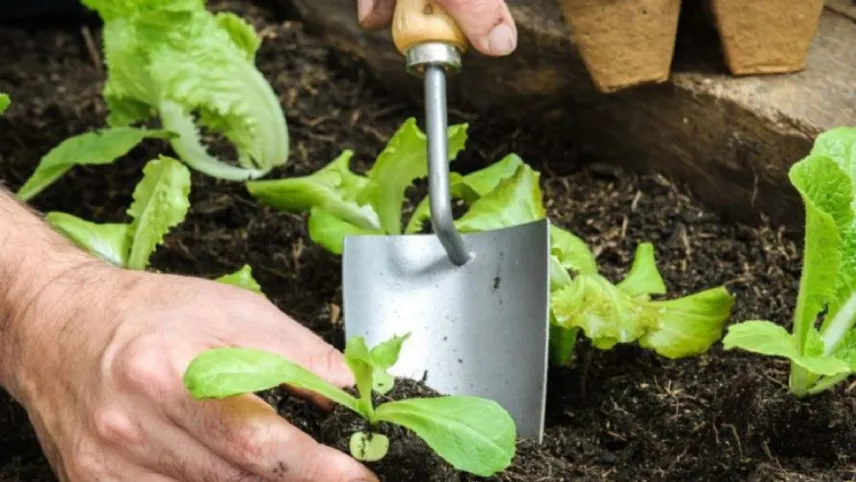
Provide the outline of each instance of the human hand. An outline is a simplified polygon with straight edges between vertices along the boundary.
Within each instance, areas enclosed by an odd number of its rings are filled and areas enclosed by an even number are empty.
[[[270,406],[256,396],[201,401],[193,400],[183,385],[181,376],[193,357],[207,349],[222,346],[253,347],[277,352],[341,387],[354,383],[340,353],[255,293],[203,279],[116,269],[104,266],[86,266],[49,284],[23,317],[42,320],[40,332],[31,334],[16,356],[20,362],[17,395],[27,409],[46,454],[62,482],[262,482],[275,481],[376,482],[376,477],[350,456],[319,443],[284,420]],[[50,330],[43,320],[50,320]]]
[[[433,0],[454,18],[475,49],[485,55],[500,56],[508,55],[516,49],[517,41],[517,28],[505,0]],[[383,28],[391,22],[397,0],[358,0],[358,18],[364,28]]]

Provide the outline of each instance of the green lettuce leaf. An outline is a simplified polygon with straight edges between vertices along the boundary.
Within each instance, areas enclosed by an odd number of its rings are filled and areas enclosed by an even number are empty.
[[[4,114],[10,105],[11,104],[11,100],[10,96],[6,93],[0,93],[0,115]]]
[[[831,320],[845,302],[856,289],[856,127],[840,127],[825,132],[818,136],[809,157],[793,167],[791,173],[791,182],[806,196],[812,197],[814,205],[834,218],[840,241],[840,263],[835,283],[835,293],[829,302],[826,320]],[[841,186],[823,200],[815,199],[821,192],[828,190],[832,186]],[[827,158],[833,161],[841,171],[826,171]],[[813,190],[809,185],[816,186]]]
[[[369,183],[369,179],[351,172],[349,165],[354,151],[346,150],[333,161],[315,173],[305,176],[274,180],[252,181],[245,183],[249,193],[256,199],[264,204],[280,210],[294,212],[308,212],[314,208],[328,213],[362,231],[381,233],[380,219],[371,206],[358,204],[356,198]]]
[[[619,343],[631,343],[639,339],[647,330],[656,328],[658,315],[656,308],[646,301],[635,299],[619,289],[603,276],[597,275],[578,275],[570,284],[551,294],[551,307],[558,324],[566,328],[579,327],[596,348],[605,350],[610,349]]]
[[[483,477],[488,477],[508,467],[515,454],[516,428],[513,419],[498,403],[489,400],[466,396],[419,398],[385,403],[376,409],[376,420],[398,424],[410,430],[425,441],[427,445],[456,469]]]
[[[183,162],[205,174],[228,180],[246,180],[262,177],[275,167],[286,164],[289,153],[289,135],[281,104],[271,86],[254,64],[255,55],[261,40],[249,24],[230,14],[214,14],[206,10],[205,2],[192,0],[147,0],[139,2],[125,2],[114,0],[84,0],[84,4],[98,13],[104,21],[103,46],[108,73],[103,95],[110,110],[108,121],[112,126],[126,126],[158,116],[164,128],[178,135],[170,143]],[[209,154],[202,142],[200,131],[203,127],[228,139],[237,151],[237,166],[226,163]]]
[[[17,192],[17,196],[25,202],[30,200],[52,184],[76,165],[104,165],[112,163],[129,152],[147,138],[170,139],[175,136],[166,130],[148,130],[143,128],[125,127],[117,127],[88,132],[68,138],[52,149],[41,159],[34,172]]]
[[[373,390],[380,394],[387,394],[394,386],[394,377],[387,371],[397,363],[403,343],[410,337],[410,332],[402,336],[396,336],[375,346],[370,352],[373,369]]]
[[[648,302],[658,310],[659,316],[656,328],[650,329],[639,339],[640,346],[647,349],[652,349],[660,355],[672,359],[677,359],[704,353],[722,337],[725,323],[731,315],[734,299],[724,287],[717,287],[677,299]]]
[[[361,413],[366,414],[367,418],[372,419],[374,411],[372,401],[372,394],[374,369],[371,354],[362,337],[354,337],[347,340],[344,353],[345,361],[355,378],[358,392],[359,392],[358,407]]]
[[[353,173],[349,166],[353,151],[345,150],[336,160],[311,175],[277,180],[251,181],[246,183],[249,192],[261,202],[277,209],[295,212],[309,212],[308,227],[311,239],[334,254],[342,254],[344,239],[351,235],[401,234],[401,218],[406,190],[414,180],[427,175],[426,138],[411,117],[402,125],[379,156],[366,177]],[[452,158],[462,149],[466,138],[466,123],[449,128],[449,150]]]
[[[251,348],[222,347],[207,350],[196,356],[188,366],[183,377],[184,386],[196,399],[220,399],[267,390],[284,384],[319,394],[359,414],[356,399],[343,390],[336,387],[304,368],[278,355]]]
[[[588,246],[583,240],[567,231],[551,223],[550,228],[551,258],[554,258],[558,266],[567,273],[568,271],[578,274],[586,275],[591,274],[597,274],[598,270],[595,256]]]
[[[546,216],[546,211],[542,203],[542,193],[539,185],[540,173],[525,165],[519,165],[514,175],[501,181],[496,188],[472,203],[468,211],[455,222],[458,229],[462,232],[479,232],[528,223],[542,219]]]
[[[379,215],[382,228],[385,234],[394,235],[402,234],[402,212],[407,190],[416,179],[427,177],[428,172],[427,147],[427,137],[418,127],[414,118],[408,118],[391,138],[385,148],[377,158],[367,175],[370,183],[357,199],[360,204],[370,204]],[[451,163],[466,144],[468,124],[459,124],[448,127],[448,156]]]
[[[349,441],[349,449],[352,456],[358,460],[368,462],[375,462],[380,460],[385,457],[388,452],[390,440],[384,435],[379,433],[365,432],[355,432],[351,437]]]
[[[845,258],[856,259],[856,252],[848,252],[851,247],[845,244],[845,236],[851,244],[854,236],[852,229],[854,217],[851,205],[853,198],[853,187],[847,174],[831,158],[823,156],[811,156],[792,166],[789,174],[791,181],[801,195],[806,211],[804,258],[794,326],[806,331],[813,325],[816,316],[829,304],[831,317],[843,301],[836,300],[836,294],[840,287],[849,285],[854,273],[850,267],[842,263]],[[806,333],[795,333],[799,341]]]
[[[148,267],[150,257],[158,245],[162,243],[165,236],[172,228],[183,222],[190,206],[189,197],[191,182],[189,170],[177,160],[166,156],[162,156],[147,163],[143,170],[143,179],[137,185],[133,194],[133,202],[127,212],[132,219],[129,229],[132,240],[127,265],[130,269],[144,269]]]
[[[463,176],[455,172],[450,172],[450,194],[453,199],[460,199],[470,205],[483,196],[494,190],[499,184],[503,180],[513,176],[519,166],[523,164],[523,160],[517,155],[512,153],[482,169]],[[411,216],[406,226],[405,233],[410,234],[421,232],[425,222],[429,221],[431,217],[430,206],[430,196],[426,195],[417,206]]]
[[[239,287],[258,294],[263,294],[261,287],[258,282],[254,279],[251,266],[249,265],[243,265],[240,269],[235,272],[219,277],[216,281],[221,283]]]
[[[312,241],[318,244],[331,253],[338,255],[343,253],[345,238],[352,235],[372,235],[385,234],[380,231],[372,229],[363,229],[347,222],[326,211],[317,208],[313,208],[308,219],[308,232]]]
[[[148,162],[143,169],[143,178],[136,186],[133,195],[134,201],[126,212],[132,219],[130,223],[112,223],[100,224],[78,218],[72,215],[60,212],[50,212],[44,217],[48,224],[86,251],[115,265],[129,269],[143,270],[148,267],[151,255],[169,231],[183,221],[189,209],[190,172],[180,161],[164,156]]]
[[[751,320],[730,326],[727,334],[723,340],[723,346],[727,351],[736,348],[764,355],[785,358],[798,365],[811,373],[819,375],[832,376],[849,372],[851,369],[847,362],[831,356],[823,356],[823,343],[817,330],[812,329],[805,336],[814,342],[806,343],[807,351],[801,355],[794,335],[788,332],[782,327],[770,321],[758,320]]]
[[[118,267],[126,267],[131,245],[130,227],[128,224],[114,223],[97,224],[63,212],[48,212],[43,219],[54,229],[59,232],[81,249]]]
[[[836,358],[845,362],[849,366],[852,373],[856,373],[856,329],[850,329],[841,340],[833,355]]]
[[[616,286],[631,296],[646,296],[654,294],[661,295],[666,294],[666,285],[656,265],[654,245],[650,243],[643,243],[637,246],[632,267],[626,278]]]
[[[569,367],[573,363],[574,357],[574,351],[579,333],[579,328],[566,328],[557,324],[555,317],[551,309],[550,316],[549,339],[549,361],[552,366],[565,367]]]
[[[251,62],[255,62],[257,52],[261,45],[262,39],[257,33],[254,27],[240,17],[230,12],[220,12],[215,14],[215,18],[220,28],[229,34],[233,42],[245,52],[246,59]]]
[[[724,288],[717,288],[674,300],[662,301],[653,301],[643,297],[633,296],[614,285],[601,275],[578,275],[570,284],[551,294],[551,307],[557,324],[567,329],[580,328],[597,349],[610,349],[619,343],[639,342],[642,347],[652,349],[660,355],[670,358],[681,358],[703,353],[720,338],[724,324],[730,315],[733,299]]]

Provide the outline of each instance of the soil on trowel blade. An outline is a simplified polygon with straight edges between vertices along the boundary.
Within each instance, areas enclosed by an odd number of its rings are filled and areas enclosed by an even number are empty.
[[[565,481],[827,481],[852,479],[856,473],[856,402],[847,383],[827,394],[800,402],[787,395],[787,363],[735,351],[726,353],[718,345],[704,356],[672,362],[633,345],[600,352],[581,342],[573,368],[551,371],[546,437],[543,446],[521,440],[513,467],[491,480],[552,482]],[[582,152],[540,132],[497,120],[498,116],[455,113],[452,122],[470,121],[470,140],[454,169],[470,171],[513,151],[542,172],[544,194],[551,218],[589,242],[604,274],[614,281],[625,275],[638,242],[654,242],[658,261],[672,297],[724,284],[736,295],[734,321],[761,318],[787,324],[794,304],[800,265],[800,246],[774,226],[749,227],[731,224],[700,207],[680,186],[658,174],[641,176],[597,163],[596,154]],[[340,261],[308,240],[304,216],[280,212],[257,204],[238,183],[218,182],[194,172],[191,210],[187,220],[170,234],[153,259],[156,270],[214,278],[250,263],[267,296],[281,309],[342,348]],[[281,13],[235,1],[212,1],[212,8],[233,10],[248,17],[266,38],[257,59],[284,105],[293,145],[290,162],[271,177],[310,174],[347,148],[355,150],[356,169],[363,169],[407,116],[422,116],[418,107],[382,91],[361,64],[326,47],[298,22],[281,18]],[[0,179],[16,190],[31,173],[40,157],[67,136],[104,125],[106,110],[99,93],[105,77],[98,52],[89,48],[79,26],[0,27],[0,90],[10,93],[14,103],[0,121]],[[143,162],[168,150],[164,143],[150,141],[112,166],[76,167],[32,202],[39,211],[60,210],[101,222],[122,221]],[[4,396],[0,409],[0,482],[56,482],[23,411]],[[370,465],[387,481],[480,480],[453,471],[411,434],[387,427],[393,445],[387,459]],[[343,450],[358,421],[340,409],[328,415],[278,389],[264,395],[285,417],[320,440]],[[429,392],[414,382],[401,381],[394,397]],[[226,156],[230,151],[222,144],[213,151]],[[96,24],[87,31],[99,43]]]

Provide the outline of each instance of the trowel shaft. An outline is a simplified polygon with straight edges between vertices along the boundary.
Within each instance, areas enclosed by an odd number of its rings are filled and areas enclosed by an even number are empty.
[[[460,266],[467,262],[471,256],[454,224],[449,187],[448,148],[447,132],[448,128],[446,86],[446,73],[444,67],[438,65],[430,64],[425,66],[424,85],[428,166],[429,196],[433,227],[453,263]]]

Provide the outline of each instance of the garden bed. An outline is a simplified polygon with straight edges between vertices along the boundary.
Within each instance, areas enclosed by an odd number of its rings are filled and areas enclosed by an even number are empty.
[[[672,362],[632,345],[605,351],[590,348],[582,342],[574,368],[550,371],[547,432],[542,447],[522,441],[513,466],[494,480],[521,481],[763,481],[844,480],[855,475],[853,449],[856,444],[856,402],[848,385],[801,403],[787,394],[787,363],[738,351],[724,352],[718,344],[704,356]],[[638,176],[578,155],[572,146],[539,136],[538,128],[494,123],[489,115],[474,117],[457,111],[452,121],[471,121],[469,148],[456,161],[457,170],[474,169],[514,151],[540,171],[550,218],[588,241],[604,274],[614,281],[624,276],[638,242],[653,241],[669,292],[676,296],[723,284],[736,296],[733,321],[760,318],[789,321],[800,269],[800,246],[775,227],[725,224],[667,178],[657,174]],[[304,217],[260,206],[239,183],[220,182],[194,172],[191,210],[186,221],[172,232],[153,260],[156,270],[212,277],[250,263],[264,292],[283,310],[342,348],[340,260],[307,239]],[[353,148],[359,161],[370,161],[407,117],[422,115],[417,107],[381,92],[359,63],[331,51],[294,21],[284,21],[268,10],[219,0],[211,5],[245,14],[265,36],[258,64],[280,96],[287,113],[293,148],[290,162],[272,176],[309,174],[333,159],[344,148]],[[13,190],[20,186],[46,151],[68,136],[103,124],[105,109],[99,93],[104,75],[96,66],[78,28],[0,28],[0,91],[10,92],[14,104],[0,121],[0,176]],[[78,167],[39,196],[32,204],[40,210],[58,209],[101,222],[122,220],[143,163],[162,151],[142,146],[113,166]],[[55,482],[21,408],[0,395],[0,482]],[[377,469],[385,481],[475,480],[425,459],[426,448],[413,440],[404,453],[393,450]],[[268,396],[284,416],[319,438],[335,432],[327,415],[312,410],[305,404],[276,391]]]

